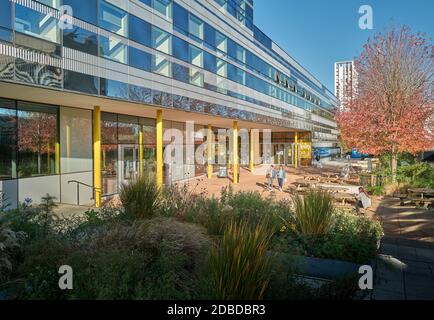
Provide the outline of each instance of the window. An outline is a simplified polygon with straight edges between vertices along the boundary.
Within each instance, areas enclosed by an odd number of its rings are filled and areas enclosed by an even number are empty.
[[[92,157],[92,112],[89,110],[60,107],[60,139],[61,161],[61,173],[72,173],[88,171],[92,171],[93,158]]]
[[[98,77],[71,71],[67,70],[64,70],[64,88],[68,90],[77,91],[85,93],[94,94],[99,94]]]
[[[101,90],[101,94],[110,97],[118,98],[123,99],[128,99],[129,90],[128,85],[128,84],[121,82],[118,81],[101,78],[100,81]]]
[[[106,1],[101,1],[100,16],[100,26],[105,29],[123,36],[128,37],[128,13],[112,5],[105,2]]]
[[[190,83],[197,86],[203,87],[204,77],[204,76],[201,70],[193,67],[191,67],[190,70]]]
[[[154,27],[152,27],[152,47],[159,51],[160,51],[167,54],[171,54],[172,52],[172,46],[171,35],[168,33],[158,28]]]
[[[17,120],[15,106],[15,102],[7,100],[0,99],[0,181],[8,179],[16,178],[16,152],[17,144],[16,146]]]
[[[227,75],[228,79],[229,79],[243,85],[245,84],[245,77],[246,75],[244,71],[230,64],[229,63],[227,69],[228,77]]]
[[[133,15],[130,15],[129,26],[129,38],[132,40],[142,44],[146,46],[151,46],[151,25],[147,22],[146,22],[139,18]]]
[[[139,136],[140,128],[137,116],[136,117],[125,115],[118,115],[118,144],[139,144]]]
[[[117,115],[115,114],[102,112],[101,115],[101,140],[102,144],[116,144],[118,143],[117,132]]]
[[[173,5],[173,23],[175,30],[186,35],[188,35],[189,25],[189,16],[188,11],[179,5],[175,3]]]
[[[173,56],[176,58],[186,62],[189,62],[189,44],[185,41],[177,37],[173,37]]]
[[[158,54],[156,54],[153,58],[153,72],[167,77],[171,77],[172,73],[171,67],[171,63],[165,56]]]
[[[201,20],[190,14],[189,23],[189,29],[190,35],[191,35],[197,40],[203,40],[204,27],[204,23]]]
[[[224,61],[220,59],[217,59],[217,74],[222,77],[227,77],[227,63]]]
[[[136,68],[146,71],[150,72],[151,70],[152,55],[146,52],[144,52],[140,50],[133,47],[129,47],[129,65]]]
[[[204,69],[215,74],[217,73],[217,59],[214,55],[207,53],[209,52],[204,52]]]
[[[74,17],[95,25],[97,25],[98,21],[98,0],[85,0],[87,1],[79,0],[63,0],[63,4],[72,7]]]
[[[53,106],[40,105],[36,104],[19,102],[18,107],[18,177],[22,178],[26,177],[46,175],[51,175],[56,173],[56,143],[58,142],[57,131],[57,116],[58,108]]]
[[[10,0],[0,0],[0,8],[2,8],[0,11],[0,27],[8,29],[12,29],[12,11],[11,4]]]
[[[49,14],[43,14],[23,6],[15,4],[15,18],[14,25],[16,31],[32,36],[56,43],[60,43],[60,31],[57,19]]]
[[[153,8],[160,13],[167,19],[171,19],[172,17],[172,1],[170,0],[153,0]]]
[[[200,49],[194,46],[190,45],[190,63],[198,67],[203,68],[203,51]]]
[[[204,38],[205,44],[213,49],[217,48],[216,47],[216,31],[213,27],[206,23],[204,25]]]
[[[65,29],[63,33],[63,45],[72,49],[78,50],[79,51],[97,56],[98,54],[98,35],[91,32],[80,28],[75,26],[71,27],[73,28]]]
[[[218,50],[226,53],[227,51],[227,37],[222,34],[218,32],[216,32],[216,47]]]
[[[233,59],[239,62],[244,63],[246,62],[246,50],[242,47],[235,43],[233,40],[229,39],[228,42],[228,55]]]
[[[103,57],[122,63],[126,64],[128,60],[128,48],[120,39],[113,36],[109,36],[108,38],[101,36],[100,39],[100,53]]]

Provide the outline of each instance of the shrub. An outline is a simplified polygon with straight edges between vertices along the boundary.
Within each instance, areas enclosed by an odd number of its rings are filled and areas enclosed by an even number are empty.
[[[264,225],[273,232],[277,232],[282,226],[282,220],[290,219],[291,211],[288,203],[284,201],[278,202],[269,197],[264,199],[259,192],[248,191],[235,193],[234,194],[231,188],[226,188],[222,191],[221,204],[224,209],[230,213],[231,219],[225,219],[227,224],[232,219],[237,222],[245,221],[250,225],[254,227],[260,223]]]
[[[294,198],[295,208],[295,215],[299,226],[302,233],[305,235],[316,237],[316,236],[323,235],[328,233],[333,222],[333,214],[334,210],[331,197],[327,192],[311,191],[303,197],[298,195]]]
[[[368,186],[367,188],[366,186],[366,191],[371,194],[376,196],[380,196],[384,194],[384,186]]]
[[[140,177],[130,183],[122,185],[119,195],[120,199],[125,210],[125,213],[128,217],[142,219],[148,219],[154,217],[157,213],[161,204],[161,195],[160,190],[155,181],[151,180],[146,177]]]
[[[271,237],[270,233],[264,225],[259,224],[253,229],[245,222],[237,223],[231,222],[224,234],[221,245],[211,251],[210,264],[212,279],[215,290],[215,298],[220,299],[250,299],[255,300],[264,298],[269,282],[271,266],[271,260],[266,254],[270,243]]]
[[[13,271],[13,268],[16,261],[17,252],[20,248],[26,236],[25,232],[15,232],[7,227],[6,225],[0,225],[0,282],[5,281],[10,273]]]
[[[406,183],[412,185],[413,187],[430,188],[434,188],[434,165],[427,163],[416,163],[412,165],[403,165],[397,168],[397,180],[401,183]]]
[[[380,223],[367,217],[354,215],[346,213],[337,213],[334,223],[328,236],[318,240],[307,249],[309,253],[316,257],[343,260],[362,264],[367,263],[376,256],[377,250],[377,242],[381,239],[384,234]]]

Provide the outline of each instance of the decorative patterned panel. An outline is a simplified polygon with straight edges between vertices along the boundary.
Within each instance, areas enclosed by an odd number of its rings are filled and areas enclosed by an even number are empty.
[[[56,88],[62,88],[62,79],[63,81],[62,69],[54,67],[26,61],[21,59],[16,59],[16,80],[33,84]]]

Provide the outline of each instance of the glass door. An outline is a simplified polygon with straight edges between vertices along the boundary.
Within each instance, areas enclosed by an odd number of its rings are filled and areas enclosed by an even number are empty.
[[[139,146],[135,145],[119,145],[119,179],[120,185],[127,184],[132,180],[139,176]]]
[[[284,149],[285,151],[285,145],[283,144],[275,144],[274,147],[274,161],[275,165],[284,165],[285,163],[285,154]]]

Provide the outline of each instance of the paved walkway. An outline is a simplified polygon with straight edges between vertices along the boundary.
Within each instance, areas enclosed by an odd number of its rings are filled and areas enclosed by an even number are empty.
[[[385,233],[376,267],[376,276],[372,298],[378,300],[434,300],[434,210],[417,209],[410,206],[399,207],[399,200],[388,198],[382,198],[374,201],[375,216],[382,222]]]

